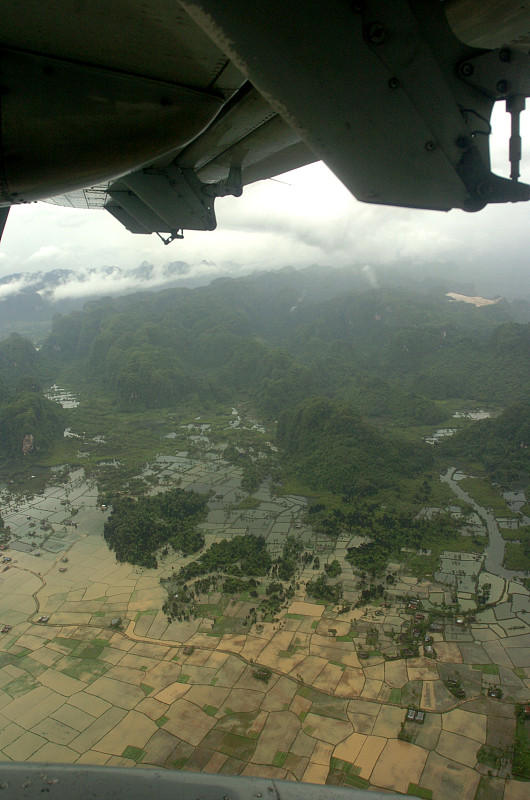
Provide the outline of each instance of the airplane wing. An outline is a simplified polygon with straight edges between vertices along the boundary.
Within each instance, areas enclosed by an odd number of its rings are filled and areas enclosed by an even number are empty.
[[[106,209],[132,232],[166,234],[165,242],[181,237],[183,229],[213,230],[216,224],[214,203],[219,196],[240,195],[246,185],[322,159],[358,199],[367,202],[443,210],[454,208],[475,211],[492,202],[514,202],[530,199],[530,187],[518,181],[520,155],[519,116],[530,91],[529,8],[512,0],[364,0],[253,0],[252,4],[233,0],[93,0],[89,4],[71,0],[4,0],[0,28],[0,203],[2,207],[43,199],[63,205]],[[494,103],[504,99],[513,121],[510,148],[511,180],[491,173],[489,152],[490,118]]]
[[[81,800],[142,800],[154,796],[159,800],[233,800],[254,800],[259,797],[265,800],[299,800],[303,793],[304,800],[321,800],[324,791],[328,800],[364,800],[367,791],[347,786],[319,785],[274,779],[188,772],[172,769],[149,769],[61,764],[15,763],[3,762],[1,787],[6,800],[41,800],[43,793],[49,795],[52,800],[70,800],[75,797]],[[385,791],[370,791],[370,800],[400,800],[404,795]]]

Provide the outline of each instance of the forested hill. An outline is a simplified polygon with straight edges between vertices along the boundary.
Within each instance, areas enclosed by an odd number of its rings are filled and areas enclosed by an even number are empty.
[[[202,398],[229,402],[236,394],[253,400],[262,414],[272,418],[311,395],[338,397],[369,415],[433,424],[443,417],[435,401],[451,397],[506,404],[524,400],[530,387],[527,343],[530,327],[512,321],[510,305],[504,302],[480,308],[450,301],[441,290],[387,289],[347,288],[344,273],[334,283],[333,270],[284,271],[236,279],[223,279],[196,289],[180,289],[90,302],[80,311],[55,319],[52,332],[39,353],[58,369],[77,370],[80,380],[89,374],[122,410],[150,408]]]
[[[0,391],[0,459],[17,460],[44,455],[57,438],[62,438],[65,425],[65,413],[59,404],[46,399],[40,386],[31,378],[22,378],[13,391]]]
[[[6,459],[10,461],[44,455],[58,438],[62,438],[65,425],[65,414],[59,405],[46,399],[39,382],[42,378],[47,381],[51,380],[54,371],[41,351],[37,351],[31,342],[18,334],[13,334],[0,342],[0,459]]]
[[[345,404],[319,397],[311,397],[291,409],[283,412],[278,422],[278,442],[283,448],[292,470],[301,480],[312,488],[336,492],[348,497],[368,496],[375,493],[378,489],[393,485],[400,477],[417,475],[431,465],[432,451],[422,445],[404,444],[395,439],[381,433],[362,419],[356,410]]]
[[[1,394],[1,384],[13,390],[19,380],[28,376],[38,380],[49,378],[52,373],[49,365],[43,354],[37,351],[32,343],[27,339],[16,333],[0,341],[0,396]]]
[[[505,485],[519,484],[525,487],[530,481],[530,402],[511,405],[497,418],[478,422],[471,428],[464,429],[443,444],[443,451],[453,456],[483,465],[491,479]]]

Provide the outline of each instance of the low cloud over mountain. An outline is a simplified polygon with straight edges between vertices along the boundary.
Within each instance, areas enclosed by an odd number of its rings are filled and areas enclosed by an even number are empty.
[[[60,269],[10,274],[0,278],[0,302],[24,295],[38,295],[41,299],[52,303],[64,300],[86,300],[92,297],[118,295],[139,291],[167,288],[173,286],[196,286],[207,282],[225,272],[214,263],[205,261],[193,266],[183,261],[174,261],[158,267],[145,262],[136,267],[127,270],[117,266],[104,266],[80,270]]]

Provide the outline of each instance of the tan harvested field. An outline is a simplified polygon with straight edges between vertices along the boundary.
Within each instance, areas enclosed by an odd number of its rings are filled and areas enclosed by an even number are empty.
[[[219,634],[212,629],[221,592],[200,598],[210,616],[169,623],[161,608],[166,596],[159,579],[179,563],[177,556],[155,571],[118,563],[100,536],[105,515],[88,507],[89,502],[79,513],[80,525],[64,542],[69,561],[67,573],[58,573],[62,551],[38,560],[29,552],[12,550],[13,562],[0,579],[0,623],[13,626],[0,640],[0,758],[86,764],[141,765],[286,778],[324,784],[334,775],[346,785],[348,774],[374,788],[407,793],[411,784],[433,791],[433,800],[473,800],[486,767],[476,763],[477,752],[483,743],[507,749],[514,740],[514,703],[530,699],[530,669],[526,654],[528,643],[521,617],[508,617],[506,597],[501,613],[487,608],[463,633],[449,623],[433,634],[435,658],[423,656],[423,638],[410,658],[399,652],[397,633],[417,625],[403,595],[408,592],[434,604],[446,595],[434,581],[417,581],[404,574],[386,603],[346,611],[312,602],[301,582],[276,620],[233,630],[253,605],[247,596],[227,607]],[[526,784],[508,780],[502,772],[492,781],[490,794],[477,794],[477,800],[526,800]],[[403,729],[412,741],[399,739],[407,708],[413,704],[427,712],[424,723],[407,723]],[[442,683],[449,677],[461,681],[468,697],[459,701]],[[486,699],[487,688],[502,685],[505,696],[502,701]],[[341,542],[340,560],[352,586],[355,582]],[[206,535],[207,545],[223,537],[213,523]],[[258,667],[268,667],[272,673],[266,682],[254,675]],[[511,596],[526,597],[524,587],[518,585]],[[115,615],[123,620],[120,629],[110,627]],[[36,622],[41,614],[51,617],[45,625]],[[303,580],[313,579],[314,572],[307,568]]]
[[[399,792],[406,793],[410,783],[418,784],[420,779],[427,756],[426,751],[412,744],[397,740],[388,740],[373,770],[371,777],[371,783],[378,787]]]
[[[442,726],[444,730],[450,731],[467,737],[481,743],[486,743],[487,727],[487,718],[484,714],[471,713],[465,710],[460,709],[459,708],[442,715]]]
[[[453,800],[457,798],[461,800],[473,800],[475,795],[480,778],[479,773],[435,753],[430,752],[421,780],[420,785],[432,791],[439,800]]]
[[[192,745],[197,746],[211,729],[215,723],[215,719],[202,711],[198,706],[188,701],[184,698],[181,698],[172,704],[164,716],[168,718],[163,726],[165,730],[182,739],[186,742]]]
[[[388,738],[397,738],[404,716],[402,708],[383,705],[378,715],[372,732],[374,736],[378,736]]]
[[[387,662],[385,665],[384,679],[387,686],[391,688],[400,688],[406,684],[409,681],[406,664],[404,660]]]
[[[263,729],[259,738],[259,742],[253,759],[255,763],[270,764],[278,751],[284,752],[288,752],[299,731],[299,721],[295,715],[291,712],[273,712],[269,717]]]
[[[319,740],[333,744],[337,744],[346,738],[352,731],[352,727],[350,723],[342,720],[316,714],[310,712],[307,716],[303,725],[303,730],[310,735]]]
[[[504,800],[528,800],[528,783],[515,780],[507,781],[504,796]]]
[[[436,662],[431,659],[423,658],[424,659],[418,658],[416,659],[411,659],[408,663],[408,671],[409,681],[434,681],[440,679]]]
[[[358,733],[354,733],[347,738],[336,747],[334,751],[334,757],[354,764],[361,749],[367,740],[367,736]]]
[[[457,644],[449,642],[438,642],[436,645],[437,660],[441,662],[454,663],[462,663],[463,661],[460,651]]]
[[[363,745],[356,759],[355,764],[360,770],[359,774],[361,778],[369,780],[373,770],[385,745],[387,740],[379,737],[369,736]]]
[[[477,741],[465,737],[442,729],[437,743],[436,750],[439,754],[458,763],[474,768],[476,764],[479,745]]]
[[[294,601],[291,605],[289,611],[293,614],[299,614],[319,619],[322,615],[325,609],[325,605],[319,605],[311,603],[298,601]]]

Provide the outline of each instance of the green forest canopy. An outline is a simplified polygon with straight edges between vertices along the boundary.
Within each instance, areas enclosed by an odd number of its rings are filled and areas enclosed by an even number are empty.
[[[343,403],[320,397],[310,397],[290,410],[283,412],[278,422],[278,440],[298,477],[312,488],[336,492],[348,496],[366,496],[374,493],[378,487],[390,485],[402,475],[414,475],[431,465],[432,452],[423,445],[403,444],[388,435],[383,434],[363,420],[355,409]]]
[[[514,323],[507,303],[480,308],[449,301],[442,292],[419,293],[411,288],[345,291],[337,297],[329,297],[325,277],[302,271],[219,281],[195,290],[179,289],[86,303],[85,309],[57,319],[38,356],[61,368],[68,365],[99,380],[121,410],[152,408],[195,399],[229,401],[236,393],[253,400],[265,416],[275,419],[280,412],[311,395],[334,396],[356,406],[365,415],[436,424],[444,415],[435,402],[450,397],[505,403],[524,401],[530,387],[528,364],[529,325]],[[302,293],[312,298],[299,303]]]
[[[170,545],[176,550],[180,550],[185,555],[196,552],[204,546],[204,537],[196,528],[197,523],[205,518],[207,510],[207,498],[195,492],[176,488],[154,496],[140,496],[136,500],[130,497],[118,498],[113,502],[113,508],[104,528],[104,537],[111,549],[115,551],[117,560],[152,568],[157,567],[156,551],[164,545]]]
[[[505,485],[519,484],[526,487],[530,482],[530,403],[518,403],[510,406],[496,418],[483,420],[475,423],[472,428],[465,428],[443,443],[442,451],[460,459],[482,464],[491,479]]]

